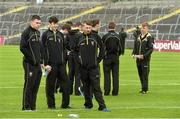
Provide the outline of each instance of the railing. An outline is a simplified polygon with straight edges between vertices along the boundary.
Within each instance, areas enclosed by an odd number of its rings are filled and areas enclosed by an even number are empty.
[[[108,31],[104,28],[107,26],[107,22],[108,22],[107,18],[111,20],[116,22],[119,29],[122,25],[122,27],[129,28],[134,27],[140,24],[140,23],[145,17],[147,21],[155,19],[152,17],[157,16],[161,16],[169,13],[169,6],[168,8],[166,7],[158,8],[160,12],[158,12],[159,14],[156,13],[157,7],[148,8],[148,14],[145,14],[146,12],[144,8],[136,8],[136,14],[130,14],[126,11],[130,10],[127,8],[122,7],[122,9],[119,5],[118,10],[114,10],[114,8],[106,8],[104,11],[97,14],[89,14],[80,18],[79,18],[75,21],[79,20],[80,21],[84,19],[91,18],[94,16],[94,18],[99,18],[102,22],[103,26],[102,26],[104,30],[100,32],[106,32]],[[1,16],[0,18],[0,23],[1,21],[0,30],[0,35],[4,35],[8,36],[10,35],[14,35],[14,33],[21,33],[25,27],[30,16],[34,14],[34,13],[28,11],[29,9],[33,9],[36,8],[37,10],[37,14],[38,14],[43,18],[44,22],[48,21],[49,16],[54,15],[64,18],[76,14],[75,9],[85,9],[86,7],[80,5],[76,7],[71,8],[60,6],[52,6],[50,5],[46,8],[48,9],[46,13],[43,13],[44,6],[43,5],[37,6],[39,5],[33,5],[33,7],[25,10],[21,12],[17,13],[10,14],[10,21],[4,21],[3,21]],[[161,22],[154,24],[153,28],[154,30],[158,30],[158,38],[161,39],[180,38],[179,33],[177,33],[177,31],[180,27],[180,15],[178,15],[176,21],[172,23],[168,23],[164,24],[165,23]],[[169,26],[169,29],[166,29],[166,33],[161,32],[161,29],[157,28],[160,26]],[[117,12],[118,13],[112,13],[107,10],[113,10]],[[7,23],[9,22],[10,26],[5,26],[6,22]],[[133,20],[135,21],[131,23],[128,21],[131,21]],[[129,35],[128,39],[131,39],[130,35]],[[57,9],[61,9],[58,12]],[[67,1],[67,5],[69,4]],[[78,10],[77,10],[77,14],[78,12]],[[119,12],[116,11],[120,10],[119,11]],[[175,7],[174,10],[176,9]],[[60,12],[62,13],[57,13]],[[108,16],[110,15],[111,17]]]

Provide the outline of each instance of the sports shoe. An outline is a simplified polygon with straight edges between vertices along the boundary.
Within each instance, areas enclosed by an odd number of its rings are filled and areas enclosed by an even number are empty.
[[[27,109],[29,110],[26,109],[21,111],[26,112],[32,112],[32,110]]]
[[[147,94],[147,91],[139,91],[139,93],[143,94]]]
[[[106,112],[110,112],[112,111],[107,108],[105,108],[101,111]]]
[[[31,108],[23,108],[22,111],[27,112],[31,112],[32,111]]]
[[[90,107],[86,106],[85,105],[85,109],[90,109],[94,106],[88,106]]]

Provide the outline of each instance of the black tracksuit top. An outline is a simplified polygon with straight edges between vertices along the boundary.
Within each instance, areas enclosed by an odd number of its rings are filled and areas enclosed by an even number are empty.
[[[117,55],[121,55],[122,54],[124,50],[123,49],[121,40],[118,34],[113,30],[111,31],[110,31],[102,37],[102,41],[104,42],[105,46],[105,54],[108,55],[113,54]]]
[[[71,54],[76,53],[77,54],[78,53],[76,49],[75,51],[73,48],[75,44],[73,43],[76,42],[78,36],[81,34],[79,30],[77,29],[73,29],[75,30],[71,30],[68,35],[69,40],[68,45],[69,48],[71,52]]]
[[[75,43],[76,44],[75,47],[75,51],[76,49],[79,53],[79,59],[82,66],[85,67],[89,68],[98,66],[98,63],[103,59],[104,55],[104,46],[99,35],[97,34],[91,33],[87,35],[83,33],[82,33],[77,36],[77,39]],[[99,49],[99,54],[98,51],[98,47]]]
[[[153,51],[154,38],[152,37],[150,33],[148,33],[142,38],[140,34],[139,37],[135,40],[134,44],[134,48],[132,54],[135,55],[142,55],[144,56],[144,60],[139,60],[138,58],[138,61],[150,61],[151,55]]]
[[[45,31],[42,36],[42,41],[44,52],[44,63],[45,65],[50,64],[64,64],[65,61],[64,60],[65,47],[64,38],[63,34],[57,30],[58,31],[54,32],[53,31],[49,29]]]
[[[35,29],[30,26],[26,28],[23,32],[21,36],[20,47],[20,51],[23,53],[25,62],[27,62],[33,65],[40,65],[38,64],[42,63],[42,45],[40,39],[40,33],[39,31]]]

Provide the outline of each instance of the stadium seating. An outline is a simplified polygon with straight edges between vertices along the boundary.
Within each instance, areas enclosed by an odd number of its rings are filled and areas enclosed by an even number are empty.
[[[176,4],[172,2],[171,4],[164,5],[159,6],[156,4],[148,2],[143,3],[135,2],[136,5],[128,4],[132,1],[123,2],[119,1],[119,2],[107,4],[102,0],[88,2],[88,0],[81,0],[84,2],[76,2],[70,1],[66,2],[62,2],[63,0],[58,1],[60,2],[46,2],[41,5],[32,4],[28,2],[27,3],[21,2],[17,2],[14,0],[14,2],[0,2],[0,10],[2,14],[10,9],[8,8],[14,8],[14,6],[19,6],[28,4],[29,6],[27,9],[13,13],[8,14],[6,15],[0,16],[0,35],[6,36],[6,37],[14,35],[22,32],[26,28],[28,20],[33,14],[37,14],[41,16],[43,24],[47,24],[47,19],[52,15],[57,16],[61,20],[69,17],[91,8],[95,7],[97,5],[106,5],[105,9],[102,10],[95,13],[85,15],[73,20],[73,22],[82,21],[89,19],[100,19],[102,24],[100,31],[101,35],[107,31],[107,25],[109,21],[115,21],[117,24],[117,32],[123,27],[127,29],[134,27],[138,25],[144,21],[151,21],[157,18],[159,18],[179,8]],[[180,29],[180,13],[174,16],[156,23],[150,28],[154,30],[153,33],[157,39],[162,39],[166,40],[168,39],[172,40],[176,40],[180,39],[180,33],[178,32]],[[11,43],[15,41],[18,44],[19,38],[13,38],[17,40],[10,40],[5,43]],[[132,33],[128,33],[128,40],[131,41],[132,39]],[[158,1],[162,4],[161,0]]]

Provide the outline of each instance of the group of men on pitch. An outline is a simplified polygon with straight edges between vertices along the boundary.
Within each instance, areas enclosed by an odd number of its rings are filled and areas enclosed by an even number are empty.
[[[41,18],[37,15],[33,15],[30,21],[30,25],[24,30],[21,36],[20,49],[24,56],[23,58],[24,78],[23,100],[22,105],[22,111],[36,111],[36,100],[41,78],[42,74],[42,69],[46,71],[47,75],[46,80],[46,96],[48,109],[56,109],[55,98],[54,93],[58,92],[58,91],[62,93],[62,101],[61,108],[65,109],[70,108],[70,95],[73,94],[73,88],[74,76],[75,78],[75,95],[81,95],[83,89],[83,94],[85,101],[84,106],[86,109],[90,109],[94,106],[92,100],[94,96],[99,105],[98,111],[110,112],[110,111],[106,106],[102,93],[100,86],[100,68],[99,64],[103,59],[104,83],[104,96],[110,95],[111,87],[111,70],[112,72],[113,86],[112,95],[117,97],[119,89],[119,56],[124,54],[125,44],[125,39],[127,35],[123,28],[118,35],[115,31],[116,24],[113,22],[109,22],[108,28],[108,32],[101,38],[99,35],[98,31],[100,27],[100,20],[87,20],[82,23],[78,23],[74,24],[72,22],[68,22],[61,27],[61,30],[58,29],[58,21],[57,17],[53,16],[49,18],[49,28],[44,32],[40,35],[39,29],[41,25]],[[141,94],[146,94],[148,90],[148,82],[149,66],[151,54],[153,50],[153,38],[148,31],[149,27],[147,23],[143,23],[140,32],[135,40],[134,45],[132,56],[137,59],[137,66],[140,79],[142,87]],[[67,61],[69,69],[67,74],[66,67]]]

